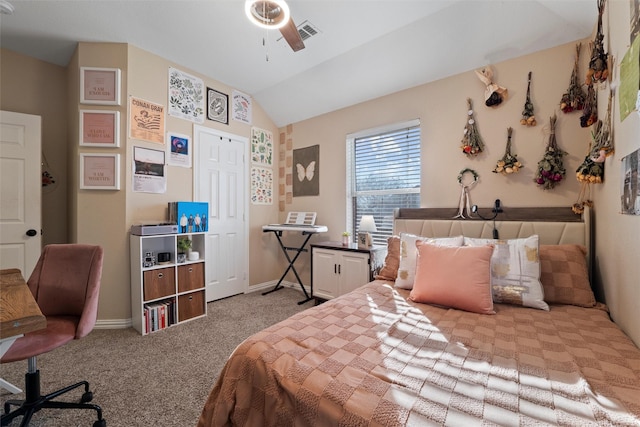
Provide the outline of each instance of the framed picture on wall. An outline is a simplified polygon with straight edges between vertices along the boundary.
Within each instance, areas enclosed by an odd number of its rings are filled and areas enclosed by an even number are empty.
[[[207,88],[207,119],[209,120],[216,121],[221,123],[228,124],[228,95],[217,91],[211,88]]]
[[[80,153],[80,188],[92,190],[120,190],[120,158],[119,154],[88,153]]]
[[[81,67],[80,78],[80,103],[85,104],[108,105],[120,105],[120,91],[121,73],[120,69],[114,68]]]
[[[119,141],[119,126],[120,116],[118,111],[100,110],[80,110],[79,125],[80,131],[80,145],[85,146],[109,148],[115,148],[120,146]]]

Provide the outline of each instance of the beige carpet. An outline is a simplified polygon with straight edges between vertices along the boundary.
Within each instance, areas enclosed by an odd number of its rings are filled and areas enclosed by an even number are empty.
[[[260,291],[209,303],[207,317],[188,322],[147,336],[141,336],[134,329],[116,330],[95,330],[86,338],[74,341],[38,358],[43,395],[81,380],[88,380],[94,393],[93,403],[100,405],[109,427],[156,426],[195,426],[204,403],[225,361],[238,344],[252,334],[313,305],[311,301],[299,306],[297,302],[304,298],[299,290],[285,288],[262,297]],[[63,427],[80,426],[91,426],[95,420],[95,411],[44,409],[33,417],[31,426]],[[26,360],[0,365],[0,377],[23,388]],[[0,392],[0,404],[8,399],[22,399],[24,394],[12,395],[2,388]],[[78,401],[84,389],[80,388],[59,400]],[[19,418],[9,426],[19,426]]]

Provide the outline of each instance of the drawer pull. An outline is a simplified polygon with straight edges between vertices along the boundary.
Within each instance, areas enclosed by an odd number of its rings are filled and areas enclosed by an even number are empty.
[[[188,270],[190,273],[193,272],[193,268],[191,267],[190,266]]]
[[[193,296],[191,294],[188,298],[190,301],[193,300]]]
[[[159,273],[158,276],[158,278],[161,278],[165,275],[163,273]]]

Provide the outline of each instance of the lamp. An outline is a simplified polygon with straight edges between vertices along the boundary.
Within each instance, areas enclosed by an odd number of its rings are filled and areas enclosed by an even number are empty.
[[[250,21],[261,28],[270,29],[278,29],[286,25],[290,18],[290,13],[288,5],[286,4],[284,0],[245,0],[245,12]]]
[[[377,229],[373,215],[363,215],[360,221],[358,231],[358,248],[369,248],[372,246],[372,242],[370,232],[377,232]]]
[[[477,214],[480,218],[486,221],[493,220],[493,239],[499,239],[499,233],[495,225],[495,220],[498,214],[503,212],[500,199],[495,199],[494,206],[492,210],[493,215],[491,218],[487,218],[481,215],[478,211],[477,205],[473,205],[471,209],[473,213]]]

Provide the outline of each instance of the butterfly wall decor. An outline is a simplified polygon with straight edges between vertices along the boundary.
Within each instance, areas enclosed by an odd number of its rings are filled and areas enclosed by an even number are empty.
[[[295,165],[295,170],[293,172],[292,188],[294,197],[303,196],[312,196],[319,195],[319,172],[320,168],[319,161],[319,145],[315,145],[309,147],[293,150],[293,165]]]
[[[312,161],[307,165],[306,169],[302,164],[298,163],[296,164],[298,180],[301,182],[305,180],[305,178],[310,181],[313,179],[315,171],[315,167],[316,161]]]

